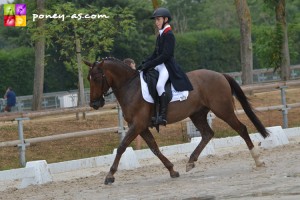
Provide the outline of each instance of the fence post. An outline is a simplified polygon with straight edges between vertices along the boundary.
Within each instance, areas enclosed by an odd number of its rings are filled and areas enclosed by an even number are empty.
[[[123,119],[123,113],[121,108],[119,104],[120,103],[117,103],[118,115],[118,132],[120,135],[120,142],[122,141],[125,136],[126,132],[125,134],[125,129]]]
[[[187,128],[187,134],[189,138],[198,137],[202,137],[202,135],[200,131],[200,130],[197,129],[191,120],[190,120],[186,122]],[[207,121],[210,127],[212,128],[213,119],[215,118],[214,114],[211,112],[210,111],[207,115]]]
[[[26,144],[24,139],[23,126],[23,120],[29,120],[29,118],[16,118],[15,120],[19,121],[18,122],[18,131],[19,139],[21,143],[17,145],[19,150],[20,163],[22,167],[25,167],[26,165],[26,159],[25,155],[26,147],[27,146],[31,145],[28,143]]]
[[[286,93],[285,88],[286,90],[287,86],[281,86],[279,87],[281,91],[281,99],[283,107],[282,109],[283,121],[283,128],[288,128],[288,110],[289,108],[287,107],[286,98]]]
[[[58,100],[59,98],[56,94],[55,99],[55,108],[59,108],[61,106],[59,105],[58,104]]]

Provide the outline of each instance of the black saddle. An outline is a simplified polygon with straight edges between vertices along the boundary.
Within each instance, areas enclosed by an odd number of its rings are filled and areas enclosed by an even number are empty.
[[[155,106],[155,110],[154,115],[152,119],[152,127],[155,126],[156,129],[159,133],[159,127],[158,125],[153,125],[155,124],[154,122],[157,117],[158,117],[159,113],[159,97],[157,92],[156,87],[158,81],[159,73],[158,71],[154,69],[151,69],[143,72],[143,78],[147,84],[149,92],[152,97],[154,101]],[[171,82],[168,78],[168,80],[165,85],[165,91],[167,98],[167,99],[168,104],[171,100],[173,96],[172,95],[171,86]]]
[[[158,81],[159,73],[158,71],[154,69],[151,69],[145,72],[144,70],[143,77],[144,81],[147,83],[148,89],[150,94],[154,100],[154,103],[157,104],[158,100],[158,94],[156,88],[157,83]],[[170,82],[169,78],[165,85],[165,90],[168,102],[168,103],[171,101],[172,97],[171,84],[171,80]]]

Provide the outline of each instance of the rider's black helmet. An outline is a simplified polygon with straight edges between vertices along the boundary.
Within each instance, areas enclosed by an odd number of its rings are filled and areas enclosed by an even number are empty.
[[[170,22],[172,18],[169,10],[165,8],[161,8],[163,7],[159,8],[158,8],[154,11],[152,16],[151,19],[154,19],[156,17],[168,17],[168,22]]]

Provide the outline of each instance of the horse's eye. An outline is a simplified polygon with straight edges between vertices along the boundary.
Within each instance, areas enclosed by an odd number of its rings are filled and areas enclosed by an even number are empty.
[[[100,81],[101,80],[101,76],[95,76],[93,80],[96,81]]]

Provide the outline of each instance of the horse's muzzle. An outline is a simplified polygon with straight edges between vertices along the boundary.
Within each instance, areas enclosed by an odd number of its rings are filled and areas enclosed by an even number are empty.
[[[100,109],[99,108],[104,106],[105,102],[104,98],[101,98],[101,99],[93,101],[90,102],[90,107],[94,108],[96,110]]]

